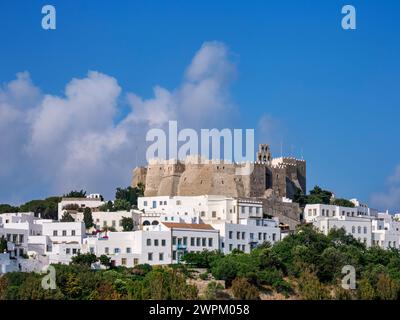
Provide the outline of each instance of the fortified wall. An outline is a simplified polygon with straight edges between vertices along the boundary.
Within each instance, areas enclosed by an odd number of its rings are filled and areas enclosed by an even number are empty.
[[[183,161],[151,160],[147,167],[138,167],[133,170],[132,186],[136,186],[141,181],[145,186],[145,196],[194,196],[207,194],[212,195],[221,195],[238,198],[260,198],[264,204],[264,213],[281,217],[282,221],[292,226],[298,222],[300,210],[296,203],[284,202],[280,199],[285,198],[292,199],[297,188],[306,193],[306,161],[289,157],[272,158],[269,145],[261,144],[256,155],[256,162],[252,163],[253,169],[251,175],[240,175],[240,169],[245,167],[245,163],[227,163],[220,161],[202,160],[198,157],[189,157]]]
[[[136,167],[133,172],[132,186],[136,186],[141,181],[145,186],[145,196],[190,196],[206,194],[215,195],[222,195],[234,197],[259,197],[263,198],[273,195],[280,197],[293,198],[297,187],[305,193],[306,189],[306,161],[288,157],[272,158],[268,145],[261,144],[257,153],[257,161],[251,164],[254,168],[250,175],[240,175],[240,169],[247,165],[243,163],[225,163],[221,161],[215,162],[211,160],[207,161],[200,161],[195,157],[189,157],[183,161],[151,160],[147,167]]]

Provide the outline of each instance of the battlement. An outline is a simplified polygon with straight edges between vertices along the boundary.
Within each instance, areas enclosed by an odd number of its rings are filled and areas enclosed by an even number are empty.
[[[140,182],[145,183],[145,196],[174,196],[178,195],[187,196],[192,196],[203,194],[223,195],[233,197],[259,197],[263,198],[273,194],[277,196],[291,198],[298,187],[305,192],[306,188],[306,161],[290,157],[272,158],[268,145],[262,143],[259,147],[255,161],[237,162],[204,159],[199,155],[189,156],[183,160],[169,159],[171,160],[151,159],[147,167],[136,168],[133,172],[132,187]],[[254,167],[250,175],[238,175],[237,170],[249,164]]]

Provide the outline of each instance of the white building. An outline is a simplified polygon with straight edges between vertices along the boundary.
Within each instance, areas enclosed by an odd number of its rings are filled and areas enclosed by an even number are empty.
[[[213,195],[203,195],[201,196],[179,196],[171,197],[167,196],[141,197],[138,200],[138,206],[139,210],[143,210],[145,214],[149,219],[142,219],[144,225],[148,225],[153,224],[153,221],[159,219],[162,215],[167,214],[176,217],[178,216],[187,221],[185,217],[189,217],[193,224],[201,222],[209,224],[225,221],[231,223],[239,223],[239,219],[252,218],[262,218],[263,214],[262,205],[261,201],[250,199],[237,199],[229,197]]]
[[[178,263],[185,252],[189,252],[207,250],[219,250],[219,231],[206,224],[197,224],[171,223],[163,222],[159,224],[147,226],[142,230],[130,232],[110,232],[105,235],[92,236],[85,239],[82,251],[92,253],[97,256],[106,255],[110,257],[113,265],[120,265],[130,267],[140,264],[160,265],[165,264]]]
[[[136,210],[132,210],[130,211],[119,211],[111,212],[98,211],[92,212],[92,216],[95,227],[95,229],[99,230],[103,230],[105,228],[114,228],[117,232],[123,231],[122,220],[124,218],[132,218],[134,226],[134,230],[139,228],[140,220],[140,214],[142,213]],[[78,212],[75,216],[75,221],[79,222],[83,221],[84,216],[82,212]]]
[[[70,210],[78,210],[75,208],[79,208],[79,210],[81,210],[85,208],[89,208],[93,211],[95,211],[101,206],[106,203],[105,202],[101,200],[100,195],[96,194],[93,194],[89,195],[85,198],[62,198],[62,199],[58,204],[58,219],[59,221],[63,217],[64,213]]]
[[[372,244],[377,245],[385,249],[390,248],[400,248],[400,222],[387,212],[385,213],[378,213],[377,217],[372,222]]]
[[[368,246],[375,245],[379,245],[385,248],[389,245],[389,240],[392,245],[395,240],[393,236],[389,236],[389,233],[384,231],[385,225],[384,219],[379,219],[376,210],[367,207],[355,199],[350,200],[355,204],[355,207],[345,207],[332,205],[318,204],[307,204],[304,211],[304,218],[307,223],[312,223],[318,229],[325,234],[328,234],[331,229],[338,229],[342,228],[356,239]],[[399,243],[397,239],[397,244]]]
[[[268,242],[272,245],[281,239],[281,234],[278,221],[274,219],[268,219],[256,218],[254,219],[241,219],[239,224],[225,223],[220,223],[212,224],[212,226],[220,231],[220,248],[223,253],[228,254],[233,250],[237,249],[249,254],[252,249],[265,242]]]

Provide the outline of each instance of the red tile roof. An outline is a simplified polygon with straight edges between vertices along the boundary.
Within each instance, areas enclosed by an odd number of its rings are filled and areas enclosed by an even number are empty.
[[[195,224],[181,223],[163,222],[162,222],[166,227],[171,228],[187,229],[206,230],[215,230],[211,225],[207,224]]]

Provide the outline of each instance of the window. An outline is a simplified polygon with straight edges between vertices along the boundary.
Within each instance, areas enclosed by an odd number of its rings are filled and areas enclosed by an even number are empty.
[[[237,232],[237,239],[240,239],[240,232]]]
[[[25,235],[21,234],[19,236],[19,243],[23,243],[24,241],[24,236]]]
[[[124,267],[127,263],[127,259],[126,258],[122,258],[121,261],[121,265],[124,265]]]
[[[151,239],[146,239],[146,244],[147,246],[151,246]]]
[[[152,203],[152,208],[156,208],[157,207],[157,203],[158,202],[154,201]]]
[[[245,232],[242,232],[242,239],[245,239]]]
[[[231,244],[229,244],[229,251],[232,251],[233,249],[233,245]]]
[[[118,248],[114,248],[114,254],[119,254],[120,253],[120,249]]]
[[[367,227],[365,225],[364,230],[364,234],[368,233],[367,232]]]
[[[355,233],[355,226],[352,226],[352,233]]]
[[[213,246],[213,239],[212,238],[208,238],[208,246],[211,247]]]
[[[267,234],[265,233],[263,233],[263,240],[265,241],[267,237]]]
[[[116,225],[116,221],[114,220],[112,220],[112,227],[114,227],[115,229]]]
[[[326,210],[322,209],[322,216],[325,216],[325,211]]]
[[[107,247],[106,246],[104,250],[105,254],[109,254],[109,248]]]
[[[175,245],[176,245],[177,238],[175,237],[173,237],[172,240],[172,244]]]
[[[107,221],[103,221],[103,227],[107,227]]]
[[[205,211],[201,211],[201,217],[204,217],[205,215]]]
[[[358,233],[361,233],[361,226],[358,226],[357,231],[358,229]]]
[[[260,231],[258,234],[258,240],[262,240],[262,234]]]
[[[159,245],[159,241],[160,240],[156,239],[154,241],[154,246],[158,246]]]
[[[143,204],[143,206],[147,206],[147,201],[144,201]]]
[[[150,253],[149,251],[148,256],[148,261],[152,261],[153,259],[153,253]]]
[[[233,231],[229,231],[228,237],[230,238],[228,239],[232,239],[233,233]]]
[[[245,212],[245,207],[243,206],[241,206],[241,213],[244,214]]]
[[[212,218],[216,218],[216,211],[212,211]]]
[[[163,261],[164,259],[164,254],[163,253],[159,253],[159,261]]]
[[[67,231],[65,230],[62,231],[62,236],[67,236]]]
[[[131,253],[131,248],[129,247],[126,248],[126,253],[129,254]]]
[[[201,239],[200,238],[196,238],[196,246],[198,246],[199,248],[200,244]]]
[[[250,240],[253,240],[254,238],[254,233],[250,233]]]
[[[272,240],[275,241],[276,241],[276,235],[274,232],[272,235]]]
[[[53,230],[53,236],[57,236],[58,234],[57,230]]]
[[[139,262],[138,258],[134,258],[133,261],[134,265],[137,265]]]
[[[193,237],[191,237],[190,244],[191,246],[195,246],[195,238]]]
[[[172,259],[175,260],[176,260],[176,253],[175,249],[172,253]]]
[[[66,250],[66,254],[69,255],[71,252],[70,248],[67,248]]]
[[[75,247],[73,250],[72,248],[72,253],[75,255],[77,253],[77,249]]]
[[[76,231],[74,230],[71,231],[71,236],[75,236],[76,235]]]
[[[161,240],[161,245],[164,246],[166,246],[166,240],[164,239]]]
[[[242,245],[242,251],[245,252],[245,245]]]
[[[187,237],[183,237],[183,245],[186,246],[187,244]]]
[[[205,247],[206,245],[206,238],[202,238],[202,246]]]

